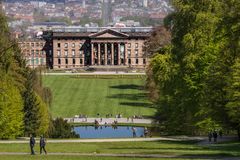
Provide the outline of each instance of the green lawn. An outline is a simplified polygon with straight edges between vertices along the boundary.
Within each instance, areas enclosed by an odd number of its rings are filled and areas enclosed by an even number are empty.
[[[157,142],[119,142],[97,143],[51,143],[47,144],[46,148],[49,153],[108,153],[114,153],[121,154],[125,153],[132,154],[159,154],[163,155],[184,156],[199,156],[214,157],[218,156],[223,157],[233,157],[240,156],[240,143],[238,142],[226,143],[222,144],[218,144],[207,146],[198,146],[195,142],[189,141],[180,142],[168,141],[161,141]],[[23,153],[29,152],[29,144],[0,144],[0,152],[25,152]],[[35,150],[39,153],[39,147],[37,143]],[[118,159],[116,158],[108,158],[111,159]],[[1,155],[0,158],[1,160]],[[75,158],[70,158],[73,159]]]
[[[149,160],[149,158],[136,158],[116,157],[94,157],[76,156],[57,156],[53,155],[49,156],[50,155],[44,156],[46,155],[36,156],[29,156],[31,155],[25,156],[27,155],[21,156],[6,156],[0,155],[0,159],[3,160]],[[150,158],[150,160],[169,160],[169,158],[163,158],[165,159],[159,158]],[[186,159],[178,158],[175,160],[189,160],[191,159]]]
[[[90,117],[96,117],[96,114],[99,113],[103,116],[107,114],[111,114],[115,115],[120,113],[125,117],[135,115],[151,116],[154,114],[155,110],[152,105],[148,100],[146,95],[146,91],[143,89],[145,78],[144,76],[102,76],[60,76],[43,76],[43,81],[44,85],[51,88],[53,93],[53,103],[50,109],[53,117],[71,117],[75,115],[82,114],[88,115]]]

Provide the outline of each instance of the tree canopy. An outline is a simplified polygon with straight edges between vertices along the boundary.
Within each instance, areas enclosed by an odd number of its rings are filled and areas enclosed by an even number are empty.
[[[226,128],[239,130],[239,116],[238,111],[240,107],[237,98],[239,90],[238,76],[239,68],[239,56],[240,43],[239,39],[240,28],[239,11],[240,3],[236,0],[218,1],[220,0],[208,0],[200,1],[172,0],[173,4],[175,8],[175,12],[165,20],[167,27],[171,32],[172,39],[170,45],[158,46],[162,48],[151,60],[148,71],[148,84],[155,84],[157,89],[158,97],[156,103],[158,107],[158,111],[156,117],[159,122],[165,129],[168,133],[189,134],[195,134],[205,132],[219,128]],[[149,48],[147,52],[153,52]]]

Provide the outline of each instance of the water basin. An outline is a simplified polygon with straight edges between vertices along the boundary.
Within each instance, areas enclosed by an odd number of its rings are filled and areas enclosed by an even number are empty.
[[[73,128],[75,132],[80,135],[80,138],[101,138],[132,138],[133,136],[133,132],[132,127],[128,126],[114,126],[116,127],[110,126],[77,126]],[[140,137],[143,136],[144,132],[144,127],[134,127],[136,131],[136,137]]]

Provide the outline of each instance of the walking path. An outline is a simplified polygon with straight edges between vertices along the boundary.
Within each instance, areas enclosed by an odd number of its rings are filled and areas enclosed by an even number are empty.
[[[47,142],[50,143],[88,143],[105,142],[129,142],[146,141],[159,141],[163,140],[170,141],[179,141],[183,139],[169,138],[160,137],[158,138],[127,138],[109,139],[53,139],[48,139]],[[26,140],[0,140],[0,144],[6,144],[25,143],[29,143],[29,138],[24,139]]]
[[[134,73],[118,72],[94,72],[78,73],[66,72],[64,73],[41,73],[44,75],[146,75],[146,73]]]
[[[130,119],[126,118],[78,118],[76,117],[78,116],[74,116],[77,118],[64,118],[66,120],[71,123],[94,123],[96,119],[99,123],[99,125],[110,125],[114,123],[114,121],[117,121],[117,123],[131,124],[135,123],[133,124],[152,124],[153,120],[151,119],[134,119],[128,118]]]
[[[107,139],[48,139],[48,143],[88,143],[115,142],[131,142],[150,141],[192,141],[190,140],[199,141],[198,144],[199,145],[207,145],[216,144],[212,142],[210,143],[209,143],[207,138],[205,137],[197,137],[179,136],[172,136],[168,137],[164,137],[148,138],[125,138]],[[24,137],[20,139],[22,140],[0,140],[0,144],[4,144],[25,143],[29,143],[29,139],[28,137]],[[222,138],[219,138],[217,143],[219,143],[231,141],[236,141],[238,140],[237,137],[231,136],[226,136]]]
[[[210,141],[209,143],[208,137],[206,137],[201,141],[199,141],[198,145],[210,145],[218,143],[228,142],[233,141],[238,141],[238,137],[236,136],[223,136],[221,139],[220,136],[217,140],[217,142],[213,142],[213,138],[211,143]]]
[[[48,155],[57,156],[80,156],[97,157],[115,157],[138,158],[170,158],[183,159],[181,158],[188,159],[207,159],[211,160],[215,159],[222,160],[239,160],[240,157],[229,157],[217,156],[213,156],[209,157],[208,155],[204,156],[205,155],[195,155],[197,156],[191,155],[170,155],[152,154],[114,154],[96,153],[48,153]],[[0,152],[0,155],[30,155],[29,153],[17,152]],[[43,157],[45,157],[44,155]]]

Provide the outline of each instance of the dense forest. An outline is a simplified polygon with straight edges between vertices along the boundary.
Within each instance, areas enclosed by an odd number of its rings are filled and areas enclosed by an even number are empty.
[[[0,16],[0,118],[0,138],[6,139],[9,138],[14,138],[18,136],[27,136],[30,134],[40,135],[41,134],[47,134],[50,126],[50,117],[48,109],[50,104],[51,91],[47,88],[44,88],[41,84],[38,72],[36,70],[32,70],[26,67],[26,62],[22,57],[21,52],[16,42],[10,38],[11,36],[7,24],[5,17],[2,13]]]
[[[146,43],[146,51],[150,53],[151,59],[147,72],[147,87],[149,90],[149,96],[158,109],[156,119],[159,123],[162,129],[169,134],[189,134],[193,135],[206,133],[211,130],[223,129],[225,132],[231,130],[237,131],[240,137],[240,38],[240,0],[234,0],[172,0],[175,11],[165,19],[165,29],[161,29],[154,32],[152,36]],[[162,37],[171,37],[169,41]]]

